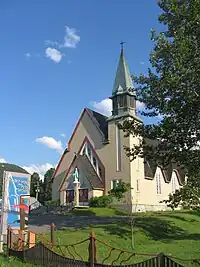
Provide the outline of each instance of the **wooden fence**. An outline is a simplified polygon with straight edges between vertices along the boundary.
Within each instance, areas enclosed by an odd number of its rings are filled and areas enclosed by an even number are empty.
[[[109,267],[112,266],[119,267],[117,266],[138,267],[179,267],[183,266],[167,256],[162,253],[157,255],[149,254],[145,254],[135,253],[128,251],[118,249],[111,246],[96,238],[92,232],[89,238],[75,244],[69,245],[56,245],[52,244],[52,242],[48,244],[44,244],[40,242],[36,244],[30,248],[30,244],[24,246],[22,250],[20,250],[15,246],[8,241],[8,256],[13,256],[18,258],[24,262],[27,263],[52,267],[54,266],[59,267],[73,267],[77,266],[84,267],[101,267],[105,266]],[[101,243],[101,245],[107,246],[108,255],[101,261],[97,260],[97,242]],[[76,246],[84,243],[84,247],[86,247],[87,260],[84,260],[81,255],[76,252]],[[134,263],[130,264],[131,261],[135,262],[135,256],[147,256],[152,258],[139,263]],[[66,254],[63,250],[64,246],[66,248],[70,257],[66,257]],[[120,260],[123,254],[127,254],[128,256],[122,260]],[[116,252],[115,259],[111,256],[114,250]],[[109,258],[112,258],[112,263],[111,260],[109,262]],[[75,253],[69,252],[73,250]],[[57,251],[52,251],[56,249],[56,247]]]

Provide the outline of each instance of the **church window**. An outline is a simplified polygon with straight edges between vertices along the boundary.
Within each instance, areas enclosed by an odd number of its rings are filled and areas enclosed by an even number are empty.
[[[84,146],[82,153],[82,155],[85,155],[86,153],[86,146]]]
[[[171,182],[172,184],[172,193],[175,193],[176,190],[179,190],[179,186],[176,175],[173,171],[172,176]]]
[[[97,162],[95,157],[93,155],[93,164],[96,169],[97,166]]]
[[[160,173],[157,173],[156,176],[156,184],[157,194],[161,194],[161,180]]]
[[[112,180],[111,183],[111,189],[116,189],[119,184],[121,181],[122,180],[119,180],[115,179],[117,180]]]
[[[139,179],[137,179],[136,182],[136,191],[139,192],[140,191],[139,184]]]
[[[88,151],[88,156],[90,160],[91,158],[91,149],[88,145],[87,149]]]
[[[129,100],[130,98],[130,106],[131,108],[135,108],[135,100],[133,96],[130,96]]]
[[[120,130],[117,124],[116,125],[116,153],[117,167],[117,171],[121,171],[121,141],[120,134]]]

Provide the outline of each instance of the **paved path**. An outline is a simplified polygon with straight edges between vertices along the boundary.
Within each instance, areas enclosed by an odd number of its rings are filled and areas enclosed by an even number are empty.
[[[37,233],[46,233],[50,231],[50,227],[51,223],[55,223],[56,230],[61,229],[73,227],[77,227],[78,228],[82,227],[86,227],[90,225],[107,225],[124,221],[124,220],[127,221],[128,217],[129,216],[109,216],[111,217],[105,216],[100,217],[96,216],[74,216],[54,215],[45,215],[35,216],[33,215],[29,217],[29,229],[34,232]]]

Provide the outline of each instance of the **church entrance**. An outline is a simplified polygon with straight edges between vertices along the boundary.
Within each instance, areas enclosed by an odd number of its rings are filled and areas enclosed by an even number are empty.
[[[66,203],[70,203],[74,201],[74,190],[72,189],[70,189],[66,191]]]
[[[88,188],[82,188],[80,189],[79,190],[79,201],[80,205],[83,205],[84,202],[85,204],[88,203]],[[74,189],[68,189],[66,192],[66,203],[70,203],[74,201]]]
[[[88,202],[88,189],[86,188],[82,188],[84,189],[79,189],[79,201],[80,203],[87,202]]]

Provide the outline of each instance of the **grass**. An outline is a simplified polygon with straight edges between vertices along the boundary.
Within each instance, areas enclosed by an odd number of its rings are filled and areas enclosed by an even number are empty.
[[[200,258],[200,212],[181,212],[153,212],[136,214],[135,217],[134,238],[135,248],[135,252],[143,253],[158,254],[162,252],[170,256],[185,259],[196,258]],[[125,217],[118,220],[113,223],[97,225],[93,226],[89,225],[83,228],[71,228],[55,231],[55,236],[56,244],[65,245],[73,244],[88,238],[91,231],[95,231],[95,235],[98,240],[103,240],[108,246],[104,245],[97,241],[96,240],[97,252],[97,258],[100,262],[108,256],[110,248],[109,246],[123,250],[131,251],[131,235],[130,220]],[[71,215],[83,215],[83,213],[98,216],[111,216],[118,215],[117,211],[109,209],[94,209],[82,210],[76,210],[71,213]],[[71,254],[75,255],[76,259],[79,255],[87,261],[88,255],[88,241],[75,247],[78,255],[76,255],[72,246],[70,249]],[[0,266],[17,266],[15,267],[25,266],[29,267],[33,265],[25,265],[18,261],[8,262],[0,258]],[[129,262],[130,263],[142,261],[148,259],[149,257],[134,256]],[[114,251],[105,263],[110,263],[120,254]],[[62,247],[62,251],[64,255],[69,256],[69,252],[66,248]],[[129,253],[124,253],[119,259],[125,259],[129,257]],[[186,262],[184,266],[198,266],[194,263]],[[61,253],[58,247],[54,248],[56,252]],[[49,236],[45,236],[46,240]],[[182,261],[177,261],[182,263]]]
[[[162,252],[170,256],[183,259],[200,258],[200,213],[196,212],[183,212],[158,212],[142,214],[142,213],[135,215],[134,239],[135,247],[135,252],[143,253],[158,254]],[[125,218],[117,223],[102,225],[90,226],[82,228],[72,228],[54,232],[58,244],[70,244],[78,242],[89,237],[90,230],[94,231],[97,239],[105,241],[109,245],[124,250],[131,251],[131,232],[130,221],[126,218]],[[108,256],[109,247],[97,242],[97,250],[98,254],[97,256],[100,261]],[[85,259],[87,259],[87,245],[81,243],[77,248],[78,253]],[[148,257],[136,257],[131,260],[131,263],[143,260],[150,258]],[[118,258],[115,250],[108,261]],[[101,214],[106,210],[98,211],[94,209],[95,214]],[[128,254],[124,253],[121,258],[128,258]],[[185,266],[195,266],[195,264],[186,263]],[[67,250],[65,253],[68,254]]]
[[[84,208],[77,208],[73,210],[70,212],[66,213],[66,216],[114,216],[118,215],[122,216],[127,214],[126,213],[122,211],[116,210],[118,209],[108,208],[86,208],[82,207]]]

